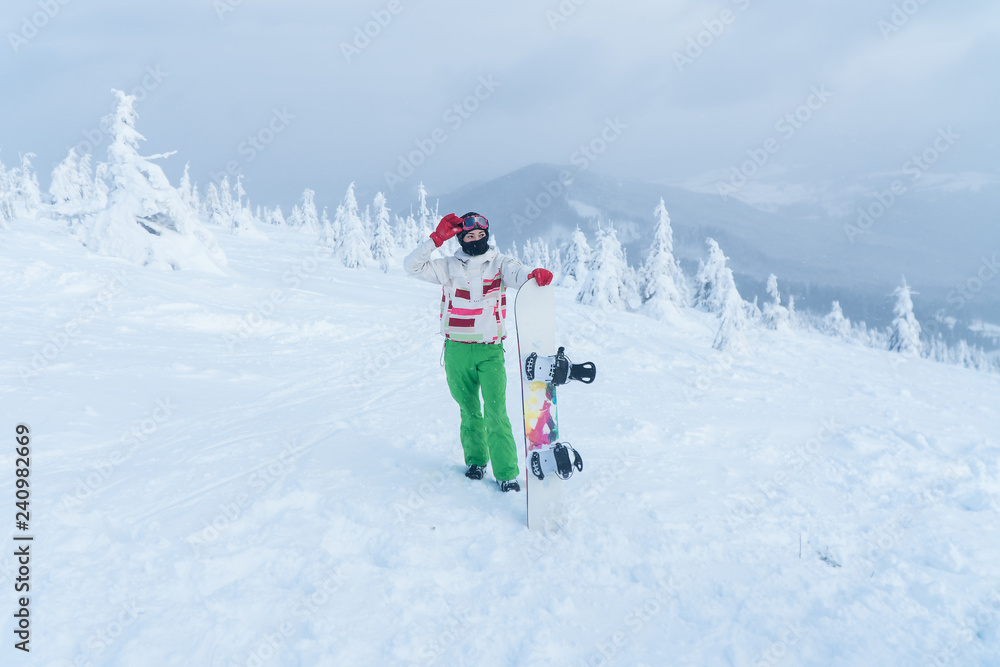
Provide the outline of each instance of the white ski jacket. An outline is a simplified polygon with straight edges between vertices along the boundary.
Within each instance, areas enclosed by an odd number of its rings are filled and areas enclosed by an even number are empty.
[[[506,314],[506,286],[521,287],[528,279],[531,270],[516,260],[502,254],[492,245],[483,255],[470,256],[460,249],[452,256],[432,260],[431,256],[436,247],[432,239],[419,246],[404,259],[404,269],[411,275],[442,286],[441,319],[441,332],[447,339],[465,343],[498,344],[507,336],[504,321]]]

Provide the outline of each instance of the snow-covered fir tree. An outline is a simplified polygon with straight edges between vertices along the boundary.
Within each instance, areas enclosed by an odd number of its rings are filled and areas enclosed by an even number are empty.
[[[286,221],[282,211],[280,205],[276,205],[274,209],[266,212],[266,218],[269,223],[273,225],[282,227],[286,226]]]
[[[251,205],[243,184],[243,175],[239,174],[234,188],[236,196],[232,201],[232,229],[234,234],[250,238],[267,239],[258,226],[258,216],[254,215]]]
[[[556,276],[561,276],[563,272],[563,263],[562,252],[558,247],[551,252],[551,266],[547,267]]]
[[[526,238],[520,251],[520,261],[526,265],[534,267],[543,266],[539,260],[539,249],[537,240],[534,242],[530,239]]]
[[[226,209],[223,204],[220,189],[215,183],[210,183],[206,191],[206,197],[204,201],[204,210],[205,218],[211,225],[224,228],[229,228],[231,224]],[[223,190],[228,189],[228,179],[223,177]]]
[[[320,218],[320,224],[321,230],[320,239],[331,239],[336,238],[337,235],[333,227],[333,223],[329,217],[327,206],[324,206]]]
[[[709,256],[700,262],[695,281],[697,287],[693,305],[699,308],[720,315],[720,327],[712,346],[718,350],[736,353],[744,353],[747,349],[744,332],[749,328],[756,313],[756,308],[746,303],[739,294],[732,271],[726,264],[728,260],[714,239],[708,238],[706,242],[709,250]]]
[[[149,160],[168,156],[141,157],[138,152],[139,142],[146,139],[135,130],[136,113],[134,109],[135,97],[116,90],[117,106],[107,123],[111,139],[106,170],[109,186],[108,205],[97,213],[74,220],[73,229],[77,237],[94,252],[123,258],[145,266],[175,269],[190,268],[218,273],[226,263],[226,258],[211,234],[200,222],[197,213],[171,185],[160,167]]]
[[[735,285],[731,270],[727,267],[721,272],[718,286],[718,292],[721,300],[720,317],[720,326],[712,347],[717,350],[738,354],[746,353],[748,349],[745,337],[745,331],[749,329],[751,324],[746,303],[740,295]]]
[[[436,226],[435,221],[432,221],[431,213],[427,205],[427,190],[421,181],[418,187],[418,207],[416,219],[417,227],[417,237],[421,239],[427,238],[433,231]]]
[[[920,338],[921,328],[913,313],[912,292],[904,277],[902,283],[893,293],[896,298],[894,309],[895,318],[892,323],[891,332],[888,343],[888,350],[909,355],[920,355],[922,348]]]
[[[727,281],[732,281],[732,273],[726,264],[728,258],[724,255],[715,239],[707,238],[706,242],[709,249],[709,254],[707,258],[699,262],[699,268],[695,278],[696,290],[694,297],[694,305],[700,309],[718,314],[722,312],[724,299],[728,288]]]
[[[772,273],[768,279],[766,288],[767,292],[773,300],[764,304],[762,311],[762,321],[767,328],[774,329],[786,328],[789,324],[790,316],[789,309],[781,305],[781,299],[776,276]]]
[[[20,167],[7,170],[0,162],[0,221],[23,217],[28,218],[35,216],[41,205],[41,193],[38,183],[36,174],[32,171],[30,158],[35,156],[29,153],[22,156]]]
[[[657,318],[663,318],[675,315],[678,308],[687,304],[687,288],[685,279],[679,265],[673,255],[673,240],[669,216],[662,198],[654,211],[656,222],[653,239],[646,261],[640,269],[638,278],[645,310],[650,315]]]
[[[970,346],[965,339],[961,339],[949,356],[951,363],[982,372],[994,372],[1000,369],[1000,361],[991,360],[989,356],[983,348],[976,346]]]
[[[219,185],[219,191],[221,215],[217,223],[225,229],[232,230],[235,224],[234,218],[236,208],[232,194],[232,186],[227,175],[224,175]]]
[[[31,158],[36,156],[32,153],[27,153],[22,156],[20,169],[16,170],[17,176],[14,181],[15,214],[24,217],[34,217],[42,204],[41,193],[37,177],[31,166]]]
[[[96,180],[91,167],[91,158],[89,154],[78,158],[75,148],[71,148],[66,158],[53,170],[49,193],[52,198],[54,210],[57,214],[67,217],[71,217],[100,210],[107,204],[107,189],[103,181]]]
[[[845,317],[838,301],[833,301],[831,312],[825,316],[822,322],[822,331],[827,334],[837,337],[844,340],[848,340],[852,334],[852,329],[851,322]]]
[[[286,225],[290,228],[300,229],[303,225],[303,216],[302,211],[298,204],[294,204],[290,213],[286,221]]]
[[[526,265],[535,265],[535,257],[536,253],[531,239],[525,239],[523,244],[520,249],[519,254],[519,260]]]
[[[540,239],[537,241],[536,252],[536,267],[541,267],[551,269],[552,264],[550,247],[548,242]]]
[[[13,203],[9,188],[8,174],[2,162],[0,162],[0,229],[6,229],[9,221],[13,220],[14,216],[13,211]]]
[[[418,224],[411,212],[404,218],[397,216],[397,237],[401,248],[408,251],[427,240],[427,236],[423,236],[419,233]]]
[[[605,229],[599,229],[598,236],[586,276],[576,296],[576,302],[587,305],[609,306],[615,309],[626,310],[632,303],[635,295],[631,288],[633,282],[624,252],[613,228],[609,227]]]
[[[588,243],[585,233],[577,226],[563,255],[563,269],[558,281],[560,285],[575,287],[586,277],[587,269],[592,257],[592,251]]]
[[[376,194],[374,202],[375,210],[374,222],[375,228],[371,248],[371,253],[374,260],[384,272],[387,272],[393,255],[394,247],[394,241],[391,228],[389,224],[390,214],[384,194],[380,192]]]
[[[799,320],[795,305],[795,295],[789,295],[787,308],[788,312],[788,322],[793,327],[799,327]]]
[[[301,225],[304,230],[312,234],[319,234],[323,231],[321,226],[317,209],[315,203],[315,192],[307,187],[303,192],[302,196],[301,215]]]
[[[365,208],[361,215],[363,232],[366,239],[374,239],[374,228],[375,224],[371,212],[371,208],[369,204],[366,204]]]
[[[348,268],[361,268],[369,266],[373,263],[369,240],[365,237],[363,223],[359,214],[359,208],[354,191],[353,181],[348,188],[343,202],[338,206],[333,225],[338,234],[335,244],[337,254],[344,266]]]
[[[190,163],[186,163],[184,169],[178,188],[179,193],[186,204],[194,210],[199,210],[200,206],[196,186],[192,184],[190,176]]]
[[[625,264],[625,272],[624,276],[625,290],[627,297],[627,308],[633,310],[637,310],[641,307],[642,303],[640,288],[639,270],[629,263],[627,254],[627,250],[623,248],[622,254]]]

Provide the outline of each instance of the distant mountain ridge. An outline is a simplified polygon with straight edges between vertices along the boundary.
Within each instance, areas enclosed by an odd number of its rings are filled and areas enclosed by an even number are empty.
[[[469,185],[436,197],[442,213],[476,210],[489,218],[502,249],[538,237],[556,246],[566,242],[577,225],[593,240],[599,225],[613,225],[633,266],[645,259],[647,236],[653,232],[653,208],[664,198],[674,231],[675,253],[689,274],[706,253],[705,238],[713,237],[729,257],[744,298],[764,297],[764,285],[769,273],[777,274],[782,293],[796,295],[798,307],[828,313],[832,299],[839,299],[847,316],[881,326],[891,320],[891,293],[904,275],[918,293],[915,297],[921,321],[931,321],[936,312],[969,324],[975,318],[1000,322],[1000,278],[991,289],[982,288],[956,311],[955,286],[974,280],[985,249],[1000,251],[1000,228],[964,235],[940,221],[975,220],[985,210],[1000,211],[1000,187],[985,187],[978,192],[914,191],[898,201],[852,242],[844,226],[855,224],[858,210],[840,219],[799,206],[766,212],[733,198],[634,180],[617,179],[567,166],[534,163],[494,179]],[[976,333],[962,332],[971,342]]]

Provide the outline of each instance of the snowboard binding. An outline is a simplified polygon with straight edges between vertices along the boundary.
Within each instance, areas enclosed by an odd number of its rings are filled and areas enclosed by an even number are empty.
[[[596,376],[596,367],[593,361],[575,365],[565,356],[565,347],[559,347],[555,356],[540,357],[537,353],[532,352],[525,360],[525,375],[528,381],[534,381],[536,377],[556,386],[565,384],[570,380],[576,380],[588,384],[592,383]]]
[[[547,474],[554,474],[565,481],[573,475],[574,470],[582,472],[583,464],[581,455],[567,443],[557,443],[554,445],[531,453],[530,463],[531,471],[539,480],[543,480]]]

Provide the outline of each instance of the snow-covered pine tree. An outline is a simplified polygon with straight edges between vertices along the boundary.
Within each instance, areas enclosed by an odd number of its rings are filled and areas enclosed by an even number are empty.
[[[733,281],[731,270],[725,265],[728,259],[721,250],[717,242],[709,237],[706,241],[709,249],[709,256],[704,260],[700,261],[698,271],[695,278],[696,288],[694,299],[694,305],[703,310],[721,315],[727,286],[725,281]]]
[[[926,343],[924,355],[926,359],[941,363],[954,364],[954,355],[951,349],[947,344],[939,331],[935,336],[931,337]]]
[[[7,171],[0,162],[0,218],[8,221],[18,217],[31,218],[36,215],[41,205],[41,193],[36,176],[31,168],[30,158],[35,156],[29,153],[22,156],[20,168],[14,168]]]
[[[393,215],[392,229],[396,245],[403,250],[411,247],[407,244],[405,231],[404,227],[405,223],[404,219],[397,214]]]
[[[582,280],[586,277],[587,269],[592,257],[592,251],[587,241],[585,233],[577,225],[563,256],[563,271],[559,277],[558,284],[570,287],[574,287],[582,283]]]
[[[978,346],[970,346],[965,339],[961,339],[955,354],[956,359],[956,363],[968,368],[982,372],[990,372],[994,370],[995,366],[984,349]]]
[[[79,211],[84,198],[83,186],[80,171],[79,161],[75,148],[71,148],[66,157],[53,169],[49,193],[52,198],[54,209],[58,212],[71,215]],[[4,179],[6,174],[0,170],[0,179]],[[3,191],[3,186],[0,184],[0,195]]]
[[[233,202],[233,211],[231,216],[233,233],[241,236],[263,240],[267,238],[258,227],[247,196],[243,183],[243,175],[239,174],[234,188],[237,196]],[[244,197],[247,197],[246,203],[243,202]]]
[[[366,204],[365,208],[361,215],[362,225],[365,238],[370,239],[374,239],[374,221],[371,212],[371,204]]]
[[[402,224],[399,235],[401,240],[400,244],[403,249],[408,250],[412,249],[427,240],[427,235],[421,235],[418,226],[416,218],[410,213],[406,218],[402,219]]]
[[[551,252],[551,267],[545,267],[550,269],[555,276],[561,277],[563,272],[563,264],[562,251],[558,248],[557,248]]]
[[[551,270],[552,264],[550,247],[548,242],[543,240],[539,239],[536,251],[536,267],[546,268]]]
[[[22,156],[20,169],[15,170],[16,176],[12,182],[14,186],[14,212],[16,216],[30,218],[36,215],[42,203],[40,187],[38,183],[37,176],[32,169],[30,159],[36,156],[32,153],[27,153]]]
[[[696,307],[719,315],[721,320],[719,330],[713,343],[714,349],[736,353],[744,353],[747,349],[744,333],[750,326],[752,322],[750,314],[754,309],[742,299],[736,287],[732,270],[726,265],[727,259],[714,239],[708,238],[706,242],[709,249],[709,255],[707,259],[700,262],[696,278],[697,287],[694,302]]]
[[[852,329],[851,322],[845,317],[838,301],[833,301],[831,312],[825,316],[822,322],[822,331],[827,334],[837,337],[843,340],[847,340],[851,338]]]
[[[391,229],[389,225],[390,213],[386,203],[386,198],[382,192],[378,192],[375,197],[374,204],[375,208],[374,233],[371,249],[372,256],[383,272],[387,272],[393,255],[394,247],[394,241]]]
[[[336,251],[344,266],[348,268],[363,268],[371,265],[374,261],[370,249],[371,244],[364,234],[364,229],[354,191],[354,182],[349,185],[343,202],[338,207],[334,221],[334,225],[339,235],[336,241]]]
[[[537,258],[537,254],[535,245],[530,238],[529,239],[525,239],[519,253],[519,261],[527,266],[538,267]]]
[[[747,305],[740,295],[735,285],[731,269],[725,267],[720,276],[718,291],[721,300],[720,317],[720,326],[713,344],[714,349],[735,354],[742,354],[748,351],[745,335],[745,331],[750,328],[751,321],[747,314]]]
[[[894,309],[895,318],[892,323],[891,332],[888,343],[888,350],[908,355],[920,356],[922,348],[920,338],[921,328],[913,313],[912,292],[904,276],[902,283],[893,293],[896,298]]]
[[[303,192],[302,197],[301,215],[302,219],[301,225],[306,232],[318,235],[323,232],[315,203],[315,192],[307,187]]]
[[[232,230],[235,225],[236,206],[232,194],[232,186],[227,175],[224,175],[219,185],[220,206],[222,214],[217,224],[228,230]]]
[[[624,280],[625,286],[625,293],[627,297],[627,308],[631,310],[638,310],[642,304],[639,279],[639,271],[629,263],[627,255],[627,250],[623,248],[622,253],[625,266]]]
[[[166,155],[143,157],[138,154],[139,142],[146,139],[135,130],[136,113],[134,109],[135,97],[116,90],[117,104],[107,123],[111,139],[105,173],[110,185],[107,206],[95,214],[74,220],[73,229],[76,236],[94,252],[126,259],[144,266],[175,269],[195,269],[218,273],[226,263],[225,256],[212,235],[201,223],[196,212],[171,185],[160,167],[149,161]]]
[[[0,163],[0,229],[4,229],[8,228],[7,223],[13,219],[13,204],[10,191],[9,176],[7,171],[1,160]]]
[[[292,209],[286,221],[288,227],[297,229],[302,228],[304,221],[302,210],[298,204],[294,204]]]
[[[283,227],[287,225],[282,211],[280,205],[276,205],[275,208],[267,213],[267,219],[270,224]]]
[[[324,206],[320,218],[320,226],[322,230],[320,237],[322,239],[332,239],[336,237],[336,234],[333,227],[333,222],[329,219],[328,210],[326,206]]]
[[[687,288],[685,279],[679,265],[673,255],[673,242],[669,216],[662,198],[654,211],[656,219],[653,241],[646,260],[638,273],[642,299],[646,313],[656,318],[665,318],[676,314],[678,308],[687,304]]]
[[[219,189],[215,183],[209,183],[204,204],[205,218],[210,225],[228,228],[230,224],[226,210],[223,205]],[[225,187],[228,187],[228,180],[224,178]]]
[[[196,189],[191,180],[189,171],[190,163],[186,163],[184,169],[178,188],[179,193],[186,204],[194,210],[200,210],[200,203],[198,200]]]
[[[90,161],[92,157],[88,154],[78,158],[75,148],[71,148],[67,156],[53,171],[49,193],[52,198],[55,212],[68,218],[98,211],[106,205],[106,188],[99,187],[94,177]]]
[[[418,187],[417,233],[417,237],[421,239],[427,238],[433,231],[436,225],[432,220],[430,211],[427,205],[427,190],[421,181]]]
[[[606,229],[599,229],[596,245],[586,275],[576,296],[576,302],[586,305],[608,306],[615,309],[623,310],[627,309],[634,295],[630,291],[631,278],[625,256],[614,229],[610,227]]]
[[[960,339],[951,351],[951,363],[966,367],[967,367],[970,361],[971,353],[969,345],[965,339]]]
[[[770,274],[767,283],[767,293],[771,296],[773,300],[764,304],[762,311],[762,319],[764,324],[767,328],[775,330],[785,328],[789,325],[789,309],[781,305],[781,298],[777,283],[777,279],[774,274]]]

